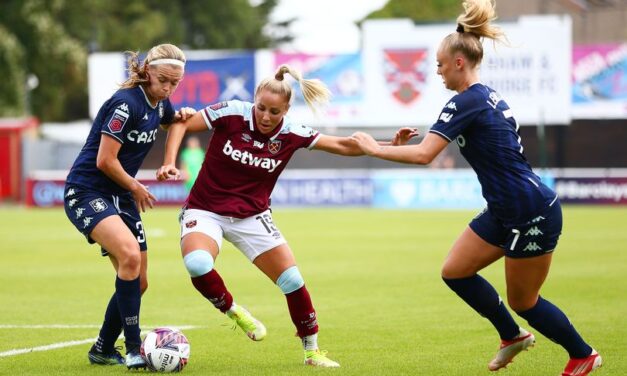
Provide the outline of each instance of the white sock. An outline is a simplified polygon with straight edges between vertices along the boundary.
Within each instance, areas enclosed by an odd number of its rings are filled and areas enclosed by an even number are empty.
[[[301,338],[304,350],[316,350],[318,349],[317,338],[317,333],[312,335],[306,336]]]

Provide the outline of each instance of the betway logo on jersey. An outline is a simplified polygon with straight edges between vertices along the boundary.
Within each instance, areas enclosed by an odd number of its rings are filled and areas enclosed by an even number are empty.
[[[238,161],[243,164],[262,168],[268,170],[269,173],[272,173],[283,161],[269,158],[261,158],[254,155],[246,151],[241,152],[243,151],[233,148],[229,139],[227,141],[223,148],[223,153],[226,155],[231,157],[234,161]]]

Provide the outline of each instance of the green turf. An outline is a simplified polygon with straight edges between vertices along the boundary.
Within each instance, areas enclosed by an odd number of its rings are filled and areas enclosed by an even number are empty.
[[[141,322],[144,329],[158,325],[194,325],[200,328],[184,330],[191,343],[191,360],[184,373],[190,375],[281,375],[333,373],[339,375],[489,375],[486,365],[498,346],[498,338],[488,321],[479,317],[440,281],[439,272],[445,253],[474,213],[457,211],[386,211],[359,209],[298,210],[278,208],[273,216],[295,253],[318,313],[321,347],[343,366],[335,371],[303,367],[301,348],[280,291],[230,245],[225,247],[216,265],[237,301],[251,310],[268,327],[268,337],[261,343],[251,342],[241,331],[232,331],[227,320],[193,289],[179,257],[177,209],[156,209],[144,215],[149,241],[149,288],[142,302]],[[69,222],[61,209],[38,210],[0,207],[0,227],[3,234],[0,247],[0,352],[94,338],[113,287],[114,273],[107,259],[100,258],[97,246],[89,246]],[[580,332],[603,356],[606,363],[597,375],[624,375],[627,371],[627,332],[624,320],[627,308],[627,208],[566,207],[564,232],[542,295],[564,309]],[[89,343],[52,350],[0,357],[0,375],[49,375],[126,374],[126,368],[89,366],[86,356]],[[560,347],[539,335],[535,349],[521,355],[502,375],[559,375],[568,357]],[[481,273],[504,295],[502,261]],[[93,325],[87,328],[7,328],[6,325]]]

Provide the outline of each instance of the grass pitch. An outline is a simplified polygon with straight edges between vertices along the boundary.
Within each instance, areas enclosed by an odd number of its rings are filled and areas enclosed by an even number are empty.
[[[193,326],[183,331],[191,342],[191,358],[184,375],[304,375],[313,374],[356,375],[491,375],[486,366],[498,347],[498,337],[488,321],[478,316],[441,282],[438,271],[449,247],[475,213],[466,211],[384,211],[364,209],[275,209],[274,219],[295,253],[318,314],[320,326],[319,343],[343,367],[331,371],[302,366],[302,351],[281,292],[227,242],[215,266],[237,300],[267,325],[268,337],[260,343],[251,342],[240,330],[232,331],[230,322],[196,292],[190,282],[179,255],[177,208],[158,208],[143,215],[149,244],[149,288],[142,302],[141,323],[144,330],[163,325]],[[130,372],[123,367],[89,366],[86,353],[97,332],[114,285],[114,272],[108,260],[100,257],[98,246],[89,246],[67,220],[62,209],[44,209],[0,208],[0,228],[3,234],[0,249],[0,375],[110,375]],[[602,354],[606,365],[594,375],[624,375],[627,369],[627,330],[624,322],[627,311],[627,208],[565,207],[564,230],[543,295],[564,310],[585,339]],[[531,351],[523,353],[501,375],[559,375],[569,356],[558,346],[536,332],[537,344]],[[505,296],[502,260],[481,273]],[[517,317],[518,322],[529,329],[527,323]]]

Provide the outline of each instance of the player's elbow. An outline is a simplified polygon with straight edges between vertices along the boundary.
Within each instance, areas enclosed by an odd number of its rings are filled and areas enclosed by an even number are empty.
[[[96,167],[100,170],[104,172],[106,172],[108,169],[110,165],[110,162],[108,158],[102,157],[99,154],[96,160]]]

